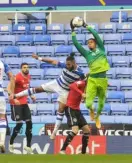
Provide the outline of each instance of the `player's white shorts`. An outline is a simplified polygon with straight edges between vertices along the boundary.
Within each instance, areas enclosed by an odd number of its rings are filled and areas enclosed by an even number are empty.
[[[68,103],[67,102],[67,99],[69,91],[68,91],[64,89],[58,84],[56,80],[54,80],[52,81],[41,85],[44,90],[44,91],[53,93],[57,93],[59,96],[57,100],[58,101],[64,104]]]
[[[4,96],[0,96],[0,114],[6,114],[6,101]]]

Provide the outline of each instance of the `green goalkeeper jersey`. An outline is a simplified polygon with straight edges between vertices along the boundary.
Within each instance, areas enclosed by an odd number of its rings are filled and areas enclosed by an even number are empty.
[[[105,49],[104,45],[100,37],[97,32],[93,29],[91,27],[87,26],[87,28],[93,35],[95,39],[98,46],[97,46],[96,50],[89,50],[89,51],[83,48],[81,44],[79,43],[78,42],[76,38],[76,33],[74,32],[72,32],[72,37],[73,43],[82,56],[84,56],[87,62],[90,69],[90,74],[97,74],[99,73],[108,71],[110,67],[106,56]]]

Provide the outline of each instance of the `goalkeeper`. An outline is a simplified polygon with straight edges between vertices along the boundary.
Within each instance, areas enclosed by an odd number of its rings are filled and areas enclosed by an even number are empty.
[[[109,64],[106,56],[105,49],[105,48],[101,39],[97,32],[89,26],[84,22],[83,25],[83,27],[87,28],[88,31],[93,34],[94,38],[90,38],[88,41],[88,46],[89,50],[84,49],[78,42],[76,38],[76,34],[74,31],[74,27],[72,24],[72,19],[70,24],[72,31],[72,39],[73,43],[77,49],[80,53],[86,60],[90,69],[87,88],[86,89],[86,106],[89,110],[90,108],[90,114],[91,120],[93,120],[95,119],[97,129],[101,127],[101,125],[99,117],[104,106],[105,101],[106,97],[107,88],[108,84],[108,80],[106,76],[106,72],[110,69]],[[97,114],[95,118],[94,115],[93,103],[96,96],[99,98],[98,105]]]

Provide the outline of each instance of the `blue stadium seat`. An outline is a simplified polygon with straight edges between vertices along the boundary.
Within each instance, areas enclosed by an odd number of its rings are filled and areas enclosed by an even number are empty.
[[[23,57],[31,57],[33,53],[36,53],[36,47],[34,46],[20,46],[20,56]]]
[[[54,115],[55,113],[55,111],[54,104],[48,104],[44,103],[46,104],[37,104],[37,111],[38,115]]]
[[[58,68],[49,68],[51,69],[47,69],[45,73],[45,79],[54,79],[58,77],[61,73],[62,69]]]
[[[89,39],[93,38],[95,37],[91,34],[86,34],[86,40],[85,44],[87,45],[89,43],[87,43]],[[103,42],[103,34],[99,34],[99,35]]]
[[[124,93],[121,91],[109,91],[108,90],[107,95],[106,101],[109,102],[114,102],[123,103],[124,101]]]
[[[10,57],[12,58],[7,58],[5,59],[5,63],[7,63],[10,67],[11,68],[18,68],[19,69],[22,62],[22,58]]]
[[[79,51],[78,51],[74,45],[72,47],[72,51],[76,54],[74,55],[80,56],[81,55]],[[89,50],[88,46],[86,45],[81,45],[87,50]]]
[[[33,116],[37,115],[37,108],[36,104],[28,104],[28,105],[30,109],[32,117]]]
[[[111,104],[111,115],[128,115],[129,111],[129,109],[128,104],[123,104],[117,103],[119,104],[114,103],[116,104]]]
[[[50,34],[62,34],[64,31],[64,25],[63,24],[55,23],[53,24],[48,25],[47,29],[47,33]]]
[[[125,45],[121,45],[117,44],[119,45],[108,45],[107,48],[107,55],[116,55],[114,56],[119,55],[125,55]]]
[[[104,44],[120,44],[121,42],[121,35],[119,34],[105,34],[103,40],[104,38]]]
[[[132,103],[132,92],[130,91],[125,91],[125,103]]]
[[[33,39],[33,44],[36,45],[50,45],[51,38],[50,35],[35,35]]]
[[[117,24],[117,33],[125,33],[132,32],[132,24],[130,23],[120,23],[122,24]]]
[[[118,79],[125,78],[130,79],[132,76],[132,69],[130,68],[116,68],[115,75],[116,78]]]
[[[64,45],[58,45],[60,46],[56,46],[55,49],[55,56],[65,56],[70,55],[70,54],[72,51],[72,46]]]
[[[101,23],[99,29],[99,33],[116,33],[116,24],[114,23]]]
[[[87,67],[81,67],[82,71],[86,74],[89,73],[89,68]]]
[[[126,45],[126,55],[132,55],[132,46],[130,45]]]
[[[44,70],[40,69],[30,69],[30,73],[31,79],[38,80],[42,80],[44,75]]]
[[[80,66],[83,67],[87,67],[88,65],[88,63],[87,63],[85,58],[82,56],[78,56],[74,59],[76,59],[76,63]]]
[[[19,48],[16,46],[8,46],[3,48],[2,56],[5,57],[19,57]]]
[[[109,68],[111,69],[107,71],[107,77],[113,79],[115,78],[115,68]]]
[[[40,61],[37,60],[32,58],[22,58],[22,62],[24,62],[28,63],[29,67],[32,68],[39,68],[40,66]]]
[[[43,84],[48,82],[50,80],[31,80],[30,85],[31,88],[41,86]]]
[[[44,69],[47,68],[54,68],[56,66],[45,62],[40,62],[40,68]],[[49,59],[58,60],[57,57],[49,57],[51,58]]]
[[[39,116],[32,116],[32,122],[35,123],[41,123],[41,117]]]
[[[130,80],[121,80],[121,91],[128,90],[132,90],[132,81]]]
[[[111,105],[106,103],[105,103],[104,107],[101,113],[101,115],[110,115],[111,111]],[[97,113],[98,105],[98,103],[96,103],[94,104],[95,112],[96,113]]]
[[[20,69],[12,69],[12,73],[15,75],[19,73],[20,71]]]
[[[50,115],[48,115],[44,116],[46,115],[41,115],[41,123],[48,124],[54,124],[56,120],[56,116]]]
[[[31,46],[33,42],[33,36],[31,35],[20,35],[16,37],[16,45],[30,45]]]
[[[56,103],[57,102],[58,94],[56,93],[52,93],[51,97],[51,101],[52,103]]]
[[[110,20],[112,22],[119,22],[119,12],[115,11],[116,12],[113,12],[111,17]],[[127,22],[128,13],[123,11],[121,13],[121,21],[123,22]]]
[[[90,22],[86,23],[98,32],[99,28],[97,23]],[[84,34],[89,33],[89,31],[85,28],[82,27],[81,29],[81,33]]]
[[[12,33],[12,28],[11,24],[0,24],[0,35],[7,35]]]
[[[37,46],[37,54],[42,57],[42,56],[46,57],[44,56],[54,56],[54,47],[52,46]]]
[[[132,22],[132,14],[131,12],[128,16],[128,22]]]
[[[132,56],[129,56],[130,66],[131,68],[132,66]]]
[[[67,45],[68,41],[68,36],[65,34],[61,34],[59,35],[51,35],[51,45]]]
[[[111,68],[112,66],[112,56],[107,56],[107,59],[110,65]],[[107,55],[107,52],[106,53]]]
[[[123,33],[121,40],[122,44],[131,44],[132,42],[132,32],[131,34],[129,33],[125,33],[124,35]]]
[[[120,80],[114,80],[116,79],[112,80],[114,79],[109,79],[108,84],[109,82],[108,90],[119,91],[120,89]]]
[[[21,24],[26,23],[28,23],[28,19],[27,15],[21,13],[17,13],[17,23]],[[12,20],[12,24],[16,23],[15,22],[15,18],[12,18],[14,19],[10,19]]]
[[[77,37],[76,38],[78,42],[82,45],[84,45],[86,41],[85,39],[86,39],[85,35],[83,34],[79,34],[75,36]],[[69,45],[74,43],[72,41],[72,36],[70,35],[68,35],[68,43]]]
[[[13,34],[28,34],[29,32],[29,24],[13,24],[12,31]]]
[[[6,80],[2,83],[2,87],[4,88],[4,91],[6,89],[9,82],[10,81]]]
[[[30,34],[45,34],[46,32],[46,26],[47,25],[38,23],[36,24],[30,24]]]
[[[2,58],[3,48],[5,47],[0,47],[0,57],[1,61],[3,59],[5,58]],[[3,61],[4,61],[5,60],[3,60]]]
[[[36,99],[36,103],[49,103],[51,100],[50,95],[49,97],[47,93],[38,93],[40,94],[35,94]]]
[[[67,34],[71,34],[72,31],[71,30],[70,24],[66,24],[64,27],[64,33]],[[80,34],[81,32],[81,28],[76,28],[73,30],[77,33],[75,34]]]
[[[80,106],[80,110],[83,115],[89,115],[89,112],[87,108],[86,107],[85,103],[81,103]]]
[[[118,116],[114,116],[115,118],[115,123],[118,124],[130,124],[128,125],[132,124],[132,121],[131,116],[125,116],[127,115],[123,116],[125,115],[122,115]],[[130,115],[129,112],[128,114]],[[124,136],[125,136],[125,135],[124,134]]]
[[[15,36],[11,35],[3,35],[1,36],[0,37],[0,46],[6,46],[15,45]]]
[[[115,67],[129,67],[130,63],[129,58],[128,56],[112,56],[112,66]]]
[[[114,122],[115,116],[111,116],[101,115],[100,118],[101,123],[104,124],[110,124],[114,123],[115,125],[115,120]]]
[[[29,23],[45,23],[46,21],[46,14],[45,13],[41,13],[37,12],[39,13],[34,12],[36,13],[31,13],[31,16],[29,18]]]

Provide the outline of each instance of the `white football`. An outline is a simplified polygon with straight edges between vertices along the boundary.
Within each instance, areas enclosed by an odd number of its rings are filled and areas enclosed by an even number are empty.
[[[82,26],[84,21],[83,20],[81,17],[75,17],[74,19],[73,17],[72,24],[74,27],[81,27]]]

